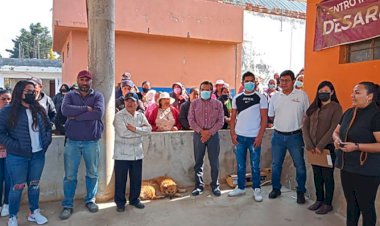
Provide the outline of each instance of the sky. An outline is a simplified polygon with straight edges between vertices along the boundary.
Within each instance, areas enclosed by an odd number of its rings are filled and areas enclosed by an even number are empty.
[[[4,50],[7,49],[13,49],[13,44],[12,39],[16,38],[20,34],[20,30],[24,28],[29,30],[29,25],[32,23],[36,23],[40,22],[42,26],[47,26],[52,36],[52,8],[53,0],[0,0],[0,54],[4,57],[9,57],[9,53]]]

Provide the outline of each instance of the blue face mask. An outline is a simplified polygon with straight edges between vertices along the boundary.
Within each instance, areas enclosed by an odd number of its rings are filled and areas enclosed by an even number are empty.
[[[255,83],[251,82],[247,82],[245,83],[244,84],[244,88],[247,92],[251,92],[254,91],[255,87]]]
[[[271,84],[269,84],[268,87],[270,89],[275,89],[277,87],[275,85]]]
[[[210,99],[211,95],[211,91],[202,91],[201,90],[200,95],[203,100],[207,100]]]
[[[302,88],[303,86],[303,82],[299,81],[296,81],[295,83],[295,87]]]

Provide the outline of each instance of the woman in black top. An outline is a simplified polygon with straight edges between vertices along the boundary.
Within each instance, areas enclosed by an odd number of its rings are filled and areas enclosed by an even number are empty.
[[[363,220],[363,226],[372,226],[376,225],[376,216],[375,203],[377,191],[380,181],[380,112],[379,108],[380,102],[380,94],[379,85],[369,82],[362,82],[355,86],[351,96],[352,98],[353,107],[349,109],[344,113],[340,122],[333,134],[334,144],[337,149],[336,153],[337,155],[336,166],[341,169],[341,181],[347,204],[347,219],[346,224],[349,226],[357,225],[361,212]]]

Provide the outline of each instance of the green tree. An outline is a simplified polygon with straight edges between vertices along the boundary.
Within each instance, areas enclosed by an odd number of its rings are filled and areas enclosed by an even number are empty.
[[[42,27],[40,23],[33,24],[33,23],[29,26],[29,30],[22,28],[20,31],[21,34],[11,41],[15,44],[14,45],[13,49],[6,49],[6,51],[10,53],[10,58],[29,58],[48,59],[50,50],[52,47],[52,38],[49,31],[47,27]]]

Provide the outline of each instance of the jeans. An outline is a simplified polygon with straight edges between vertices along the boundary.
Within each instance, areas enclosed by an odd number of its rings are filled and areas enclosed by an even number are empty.
[[[129,172],[130,183],[129,204],[133,205],[140,202],[139,198],[141,190],[142,176],[142,159],[136,160],[131,161],[127,160],[115,160],[114,171],[115,169],[115,194],[114,201],[118,207],[124,207],[126,203],[126,186],[128,174]]]
[[[199,133],[194,132],[193,141],[194,147],[195,167],[194,165],[195,177],[195,187],[197,188],[204,189],[203,171],[204,155],[205,157],[206,147],[207,147],[209,161],[211,169],[211,186],[213,190],[219,187],[218,177],[219,171],[219,156],[220,148],[219,137],[218,133],[214,134],[205,144],[200,141],[201,137]]]
[[[250,137],[246,137],[238,135],[237,138],[238,143],[236,146],[236,152],[235,152],[237,164],[238,186],[239,189],[245,189],[246,183],[246,165],[247,149],[248,149],[250,156],[251,173],[253,182],[252,189],[260,188],[261,177],[260,174],[260,161],[261,147],[254,148],[253,145],[255,138]]]
[[[95,197],[97,192],[98,182],[98,166],[100,150],[99,144],[99,140],[91,141],[76,141],[68,139],[67,140],[64,150],[64,163],[65,175],[63,183],[64,195],[64,199],[62,202],[62,206],[65,208],[73,208],[73,204],[77,182],[77,175],[82,155],[85,163],[86,171],[86,178],[85,185],[86,183],[87,194],[85,198],[85,203],[95,202]]]
[[[39,209],[39,197],[40,191],[39,184],[42,172],[44,167],[45,161],[45,153],[42,151],[33,153],[31,158],[22,157],[8,153],[6,160],[6,164],[7,168],[10,178],[10,186],[11,188],[9,194],[9,211],[10,217],[17,216],[19,209],[20,202],[22,195],[23,190],[26,185],[28,186],[28,198],[30,211],[32,212],[37,209]]]
[[[380,182],[380,177],[368,176],[361,175],[341,170],[341,181],[347,205],[346,214],[346,226],[357,226],[359,219],[361,213],[362,217],[363,226],[375,226],[377,219],[375,206],[375,202],[378,189]]]
[[[306,190],[305,186],[306,180],[306,170],[304,158],[304,144],[303,140],[302,133],[295,134],[291,135],[284,135],[274,131],[271,142],[272,148],[272,185],[273,189],[281,190],[281,181],[280,183],[283,162],[286,154],[286,150],[288,149],[296,170],[297,192],[302,192],[303,194]]]
[[[0,158],[0,206],[2,206],[2,204],[9,204],[9,197],[10,183],[10,179],[6,166],[6,158]],[[3,199],[3,191],[4,193],[4,202]]]

